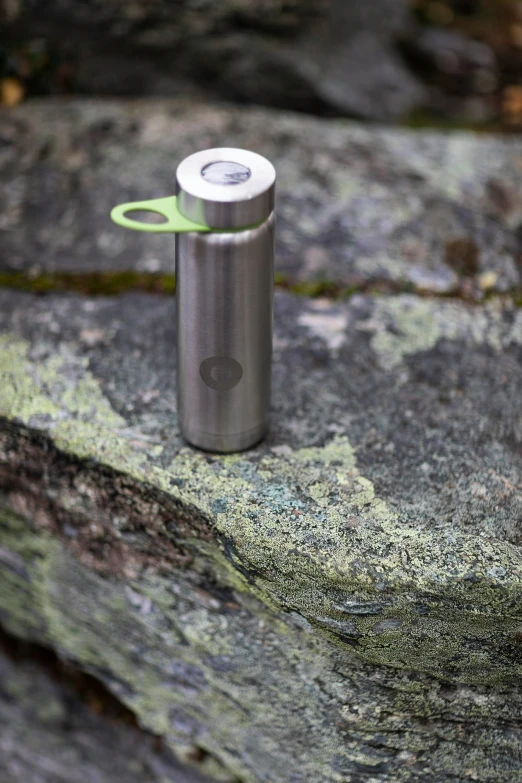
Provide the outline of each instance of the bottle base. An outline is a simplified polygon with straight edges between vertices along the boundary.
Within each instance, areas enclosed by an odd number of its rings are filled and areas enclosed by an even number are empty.
[[[214,453],[234,453],[244,451],[258,444],[266,435],[268,427],[263,425],[253,429],[239,433],[218,434],[210,433],[181,431],[182,436],[187,443],[201,450]]]

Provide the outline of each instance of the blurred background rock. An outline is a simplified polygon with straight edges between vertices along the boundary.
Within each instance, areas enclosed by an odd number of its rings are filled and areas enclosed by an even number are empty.
[[[518,0],[271,0],[23,0],[0,0],[0,82],[2,103],[12,105],[34,95],[56,94],[196,96],[281,107],[318,114],[355,117],[370,121],[392,121],[410,124],[468,125],[519,130],[522,126],[522,2]]]

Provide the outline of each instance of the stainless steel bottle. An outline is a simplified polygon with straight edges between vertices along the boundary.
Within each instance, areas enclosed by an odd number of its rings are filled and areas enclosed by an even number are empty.
[[[125,211],[150,208],[162,212],[171,221],[167,230],[176,231],[177,339],[178,366],[177,375],[178,416],[181,433],[188,442],[202,449],[218,452],[240,451],[256,444],[266,432],[270,397],[272,347],[275,171],[271,163],[256,153],[238,149],[220,148],[192,154],[179,165],[176,175],[176,207],[183,228],[176,229],[176,222],[158,202],[124,205]],[[121,212],[112,217],[122,225],[136,228],[127,217],[124,222]],[[163,230],[160,223],[152,230]]]

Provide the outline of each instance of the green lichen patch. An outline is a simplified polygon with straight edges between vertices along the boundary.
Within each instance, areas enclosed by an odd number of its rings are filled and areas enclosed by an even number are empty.
[[[374,331],[372,345],[385,369],[392,369],[401,363],[404,357],[433,348],[439,340],[446,340],[464,339],[469,345],[486,344],[496,351],[501,351],[511,344],[518,345],[522,344],[522,315],[517,312],[511,322],[505,323],[500,315],[503,307],[502,303],[491,302],[484,308],[464,308],[457,302],[438,302],[432,299],[425,300],[418,297],[404,297],[398,298],[380,298],[375,301],[375,309],[369,331]]]

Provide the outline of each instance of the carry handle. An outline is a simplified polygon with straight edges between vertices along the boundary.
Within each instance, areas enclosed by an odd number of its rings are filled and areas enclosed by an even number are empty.
[[[163,198],[122,204],[112,209],[110,218],[119,226],[133,230],[151,233],[209,232],[211,229],[207,226],[194,223],[181,214],[178,209],[176,195]],[[127,212],[146,211],[159,214],[167,220],[163,223],[147,223],[127,217]]]

